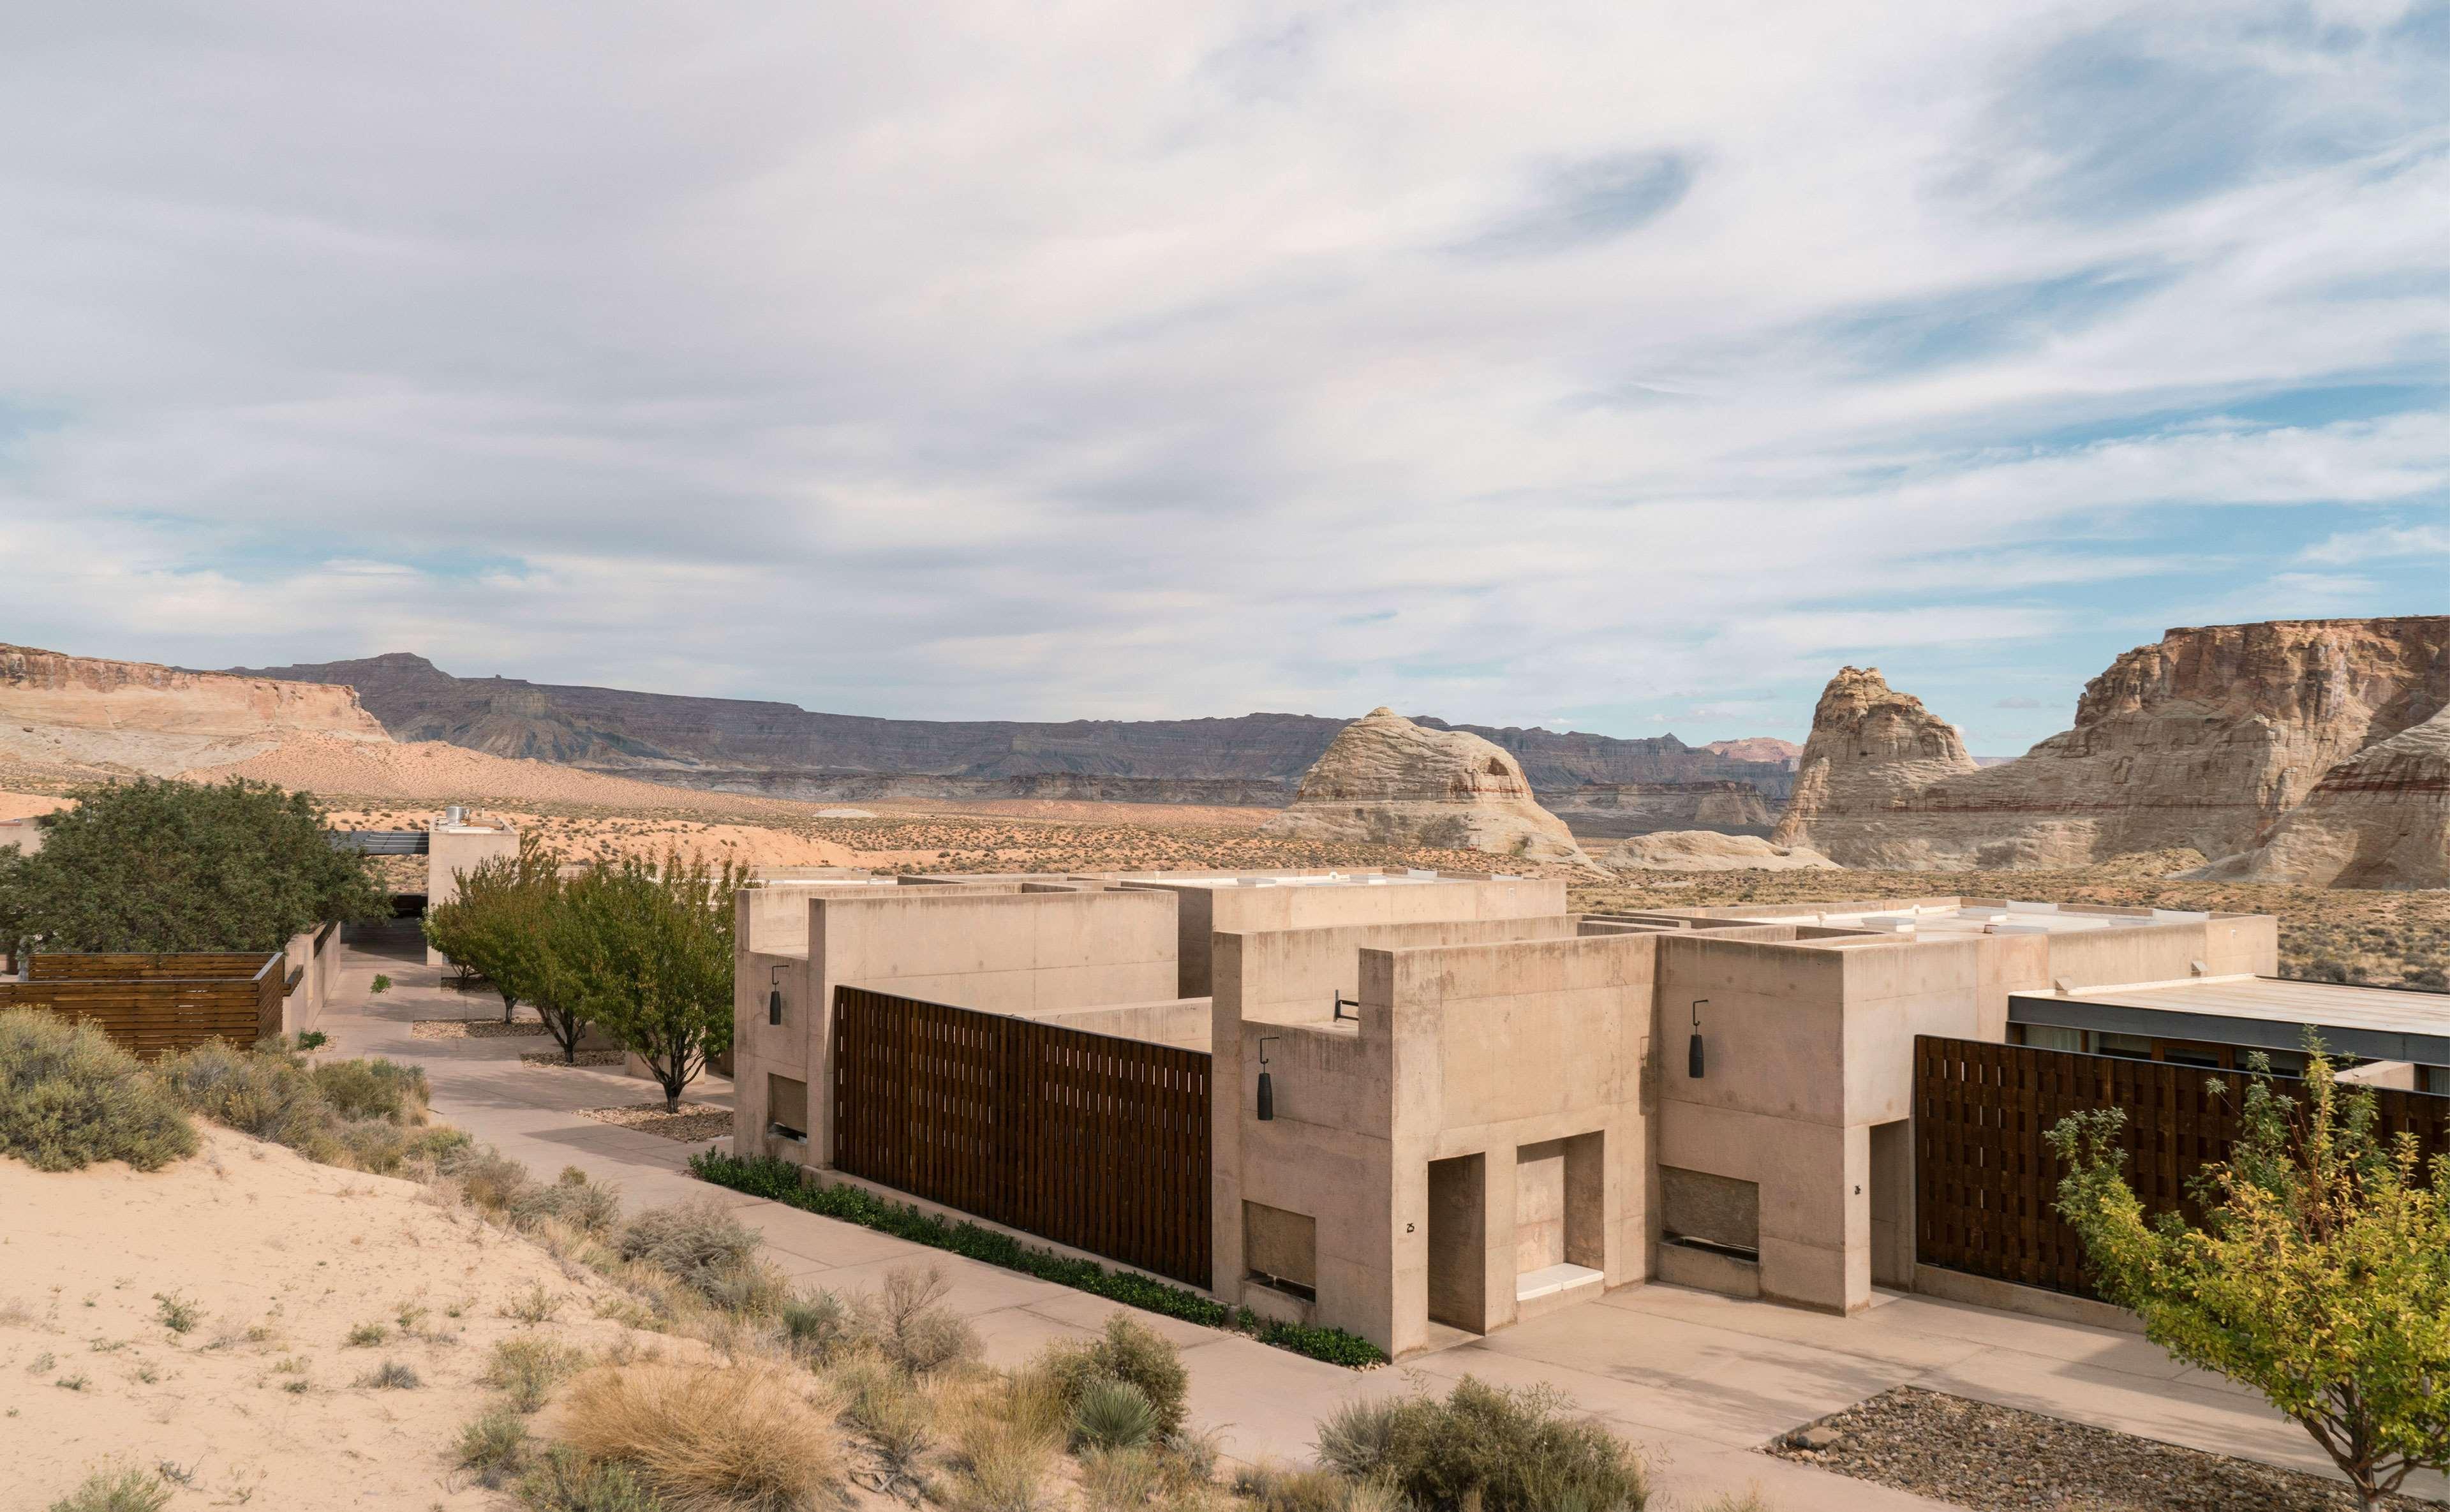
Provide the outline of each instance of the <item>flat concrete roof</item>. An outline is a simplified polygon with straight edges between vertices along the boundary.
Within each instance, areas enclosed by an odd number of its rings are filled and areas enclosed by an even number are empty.
[[[1432,873],[1403,875],[1359,872],[1318,875],[1280,875],[1261,873],[1236,876],[1184,878],[1135,878],[1127,880],[1159,882],[1172,886],[1203,887],[1217,889],[1236,887],[1295,887],[1403,885],[1443,882],[1467,885],[1476,884],[1473,880],[1444,878]]]
[[[1928,935],[2072,933],[2160,923],[2204,922],[2211,916],[2201,912],[2154,909],[2149,916],[2064,911],[2057,904],[2011,901],[1999,904],[1969,903],[1947,906],[1915,905],[1823,914],[1818,921],[1827,926],[1881,929]]]
[[[2450,1066],[2450,995],[2423,991],[2263,978],[2232,978],[2165,985],[2084,989],[2072,994],[2016,994],[2010,1000],[2011,1021],[2172,1038],[2190,1038],[2293,1051],[2302,1048],[2304,1027],[2319,1029],[2327,1047],[2364,1057]]]

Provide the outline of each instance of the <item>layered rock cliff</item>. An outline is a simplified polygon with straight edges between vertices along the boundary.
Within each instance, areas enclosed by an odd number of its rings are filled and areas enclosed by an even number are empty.
[[[2304,885],[2370,888],[2450,888],[2450,707],[2423,723],[2367,747],[2326,772],[2303,804],[2282,817],[2264,843],[2250,850],[2216,861],[2189,876],[2211,879],[2283,882]]]
[[[1464,731],[1425,727],[1382,707],[1344,727],[1303,780],[1293,805],[1262,826],[1267,832],[1291,838],[1474,850],[1526,860],[1589,862],[1565,825],[1537,804],[1519,761],[1490,742]]]
[[[76,656],[13,645],[0,645],[0,758],[66,772],[170,776],[191,769],[243,761],[304,735],[388,745],[389,736],[346,687],[183,670],[161,665]]]
[[[2073,727],[2006,765],[1974,769],[1954,731],[1872,673],[1844,669],[1824,692],[1790,804],[1772,839],[1780,844],[1812,846],[1849,865],[1941,869],[2082,866],[2125,854],[2188,848],[2225,859],[2261,846],[2339,764],[2425,721],[2450,702],[2450,616],[2287,622],[2170,630],[2160,642],[2126,653],[2084,689]]]
[[[1235,802],[1283,802],[1345,725],[1340,719],[1273,713],[1196,720],[1028,722],[891,720],[825,713],[778,703],[655,694],[599,688],[455,676],[405,652],[350,661],[237,670],[251,675],[350,685],[398,741],[440,740],[499,756],[535,758],[686,785],[798,797],[889,796],[840,789],[842,780],[885,777],[1030,782],[1056,775],[1194,784],[1178,790],[1140,789],[1141,801],[1215,802],[1197,783],[1275,784],[1275,797],[1245,785]],[[1672,736],[1630,740],[1541,728],[1457,727],[1424,718],[1427,727],[1468,729],[1516,756],[1538,792],[1563,792],[1587,784],[1741,782],[1757,789],[1767,805],[1783,801],[1793,779],[1784,763],[1690,747]],[[893,787],[890,796],[933,796],[925,782]]]

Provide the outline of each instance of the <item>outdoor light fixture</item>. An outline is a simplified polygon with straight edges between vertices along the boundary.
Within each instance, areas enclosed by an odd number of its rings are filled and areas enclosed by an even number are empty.
[[[1703,1040],[1699,1024],[1699,1009],[1708,1003],[1709,999],[1696,999],[1691,1003],[1692,1028],[1688,1048],[1688,1076],[1697,1080],[1704,1076],[1704,1053]]]
[[[785,965],[777,964],[771,970],[768,1002],[768,1025],[780,1025],[783,1021],[783,996],[780,990],[779,979]]]
[[[1258,1074],[1256,1098],[1256,1118],[1260,1121],[1273,1121],[1274,1116],[1272,1077],[1267,1068],[1266,1043],[1278,1037],[1262,1036],[1259,1040],[1259,1061],[1261,1068]]]
[[[1333,996],[1332,1021],[1359,1021],[1357,1010],[1361,1004],[1357,998],[1350,999],[1344,998],[1339,990]],[[1357,1011],[1349,1015],[1344,1012],[1348,1007]]]

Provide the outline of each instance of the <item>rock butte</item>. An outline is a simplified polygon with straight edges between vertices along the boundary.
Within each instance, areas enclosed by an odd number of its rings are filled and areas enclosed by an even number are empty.
[[[1426,728],[1382,707],[1344,727],[1303,779],[1293,805],[1264,824],[1263,832],[1287,838],[1474,850],[1534,861],[1590,863],[1564,823],[1539,805],[1516,758],[1491,742],[1460,730]]]
[[[2217,859],[2207,870],[2263,879],[2377,886],[2442,885],[2441,737],[2423,733],[2450,701],[2450,615],[2362,620],[2288,621],[2170,630],[2160,642],[2123,654],[2081,695],[2074,727],[2008,764],[1977,769],[1954,728],[1870,669],[1843,668],[1821,695],[1790,803],[1772,841],[1818,850],[1844,865],[1928,870],[2087,866],[2133,853],[2190,848]]]

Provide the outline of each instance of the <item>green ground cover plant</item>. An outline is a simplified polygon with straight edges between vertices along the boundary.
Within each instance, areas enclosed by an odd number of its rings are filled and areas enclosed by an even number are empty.
[[[1371,1343],[1343,1330],[1268,1322],[1245,1309],[1234,1309],[1191,1289],[1023,1243],[1010,1235],[966,1220],[948,1220],[846,1185],[817,1187],[803,1182],[796,1165],[772,1157],[742,1157],[707,1150],[690,1157],[690,1170],[701,1179],[1088,1292],[1123,1304],[1203,1326],[1246,1332],[1272,1346],[1355,1368],[1385,1363],[1387,1356]]]

